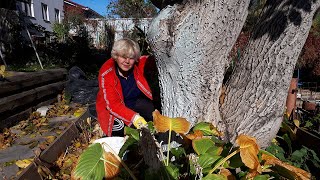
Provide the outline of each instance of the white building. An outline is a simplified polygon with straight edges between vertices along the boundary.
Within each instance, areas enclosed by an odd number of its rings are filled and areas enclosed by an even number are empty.
[[[62,0],[17,0],[16,6],[18,11],[24,15],[24,19],[27,24],[30,24],[39,25],[45,28],[46,31],[52,32],[52,27],[55,22],[61,23],[64,16],[63,9],[64,1]],[[35,34],[37,32],[30,32]]]

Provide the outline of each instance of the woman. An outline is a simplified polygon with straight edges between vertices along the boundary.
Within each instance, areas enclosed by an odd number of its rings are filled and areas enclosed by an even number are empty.
[[[128,39],[121,39],[114,43],[111,53],[112,58],[104,63],[99,72],[99,91],[97,95],[96,107],[98,118],[98,120],[103,131],[107,136],[123,136],[124,124],[128,126],[132,124],[137,128],[140,128],[146,124],[146,120],[151,122],[154,109],[152,101],[152,94],[149,86],[144,76],[144,67],[148,57],[146,56],[140,56],[140,49],[138,44],[132,40]]]

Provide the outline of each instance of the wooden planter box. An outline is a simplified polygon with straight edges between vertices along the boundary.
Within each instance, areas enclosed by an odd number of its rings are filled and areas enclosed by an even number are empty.
[[[48,105],[57,100],[57,95],[63,91],[66,81],[67,69],[53,69],[44,71],[25,73],[14,73],[14,76],[6,77],[6,81],[0,83],[0,132],[5,128],[10,127],[25,118],[29,117],[30,113],[36,108],[42,105]]]

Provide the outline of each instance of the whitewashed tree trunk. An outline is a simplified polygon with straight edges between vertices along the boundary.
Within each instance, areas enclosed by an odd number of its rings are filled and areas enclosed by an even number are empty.
[[[252,38],[242,58],[238,64],[228,84],[223,106],[219,107],[220,91],[226,67],[228,63],[227,57],[241,30],[247,15],[249,0],[238,0],[234,1],[224,0],[185,0],[180,4],[165,7],[149,26],[148,39],[156,57],[157,61],[162,99],[163,114],[171,117],[184,116],[193,124],[200,121],[211,122],[221,130],[225,131],[225,139],[233,141],[237,135],[242,133],[255,136],[261,147],[266,147],[275,136],[280,126],[289,84],[296,61],[307,37],[315,10],[319,7],[319,0],[269,0],[261,20],[257,25]]]
[[[272,139],[275,137],[280,127],[285,109],[285,103],[290,82],[296,62],[305,42],[312,23],[312,19],[315,12],[319,7],[320,1],[303,0],[299,1],[281,0],[277,0],[267,5],[260,20],[255,29],[244,54],[240,61],[237,65],[234,72],[227,85],[225,102],[221,109],[223,119],[226,124],[227,131],[230,139],[234,140],[238,134],[247,134],[256,137],[261,147],[267,147]]]
[[[172,117],[185,117],[193,124],[198,121],[207,121],[216,124],[221,123],[219,108],[219,93],[222,83],[226,66],[228,65],[227,57],[241,30],[247,15],[249,2],[248,0],[191,0],[172,6],[168,6],[160,12],[158,16],[154,18],[149,28],[148,39],[150,44],[154,51],[157,60],[157,64],[159,71],[159,78],[162,94],[162,114]]]

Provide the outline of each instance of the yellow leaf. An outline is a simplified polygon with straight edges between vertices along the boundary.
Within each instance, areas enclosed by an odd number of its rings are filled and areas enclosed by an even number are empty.
[[[259,152],[259,148],[256,142],[256,139],[252,137],[245,135],[239,135],[236,141],[236,142],[240,147],[240,154],[242,161],[245,165],[251,169],[256,171],[260,173],[262,172],[262,170],[257,156]]]
[[[190,134],[186,135],[187,138],[191,140],[195,139],[199,139],[203,138],[203,132],[200,130],[194,130],[196,131],[192,134]]]
[[[5,72],[5,67],[6,66],[2,65],[0,67],[0,76],[3,76],[4,78]]]
[[[189,131],[190,127],[190,123],[184,118],[171,118],[164,116],[162,116],[158,110],[155,110],[153,113],[153,120],[155,129],[159,132],[165,132],[169,130],[170,128],[173,132],[174,131],[177,133],[185,134]]]
[[[81,145],[80,141],[79,143],[78,141],[75,145],[76,148],[79,148]]]
[[[263,153],[262,156],[262,160],[266,161],[265,162],[264,165],[280,166],[287,169],[287,170],[291,171],[293,176],[295,176],[295,180],[296,179],[308,180],[311,179],[311,174],[308,172],[301,169],[288,164],[283,162],[276,158],[269,155]]]
[[[46,140],[48,143],[52,143],[56,138],[55,136],[48,136],[47,135]]]
[[[32,159],[26,159],[22,160],[18,160],[14,163],[20,168],[25,168],[30,164],[32,163]]]
[[[73,115],[76,117],[80,117],[84,112],[85,110],[83,108],[79,108],[79,109],[75,111]]]
[[[296,127],[300,127],[300,121],[298,119],[294,119],[293,121]]]

